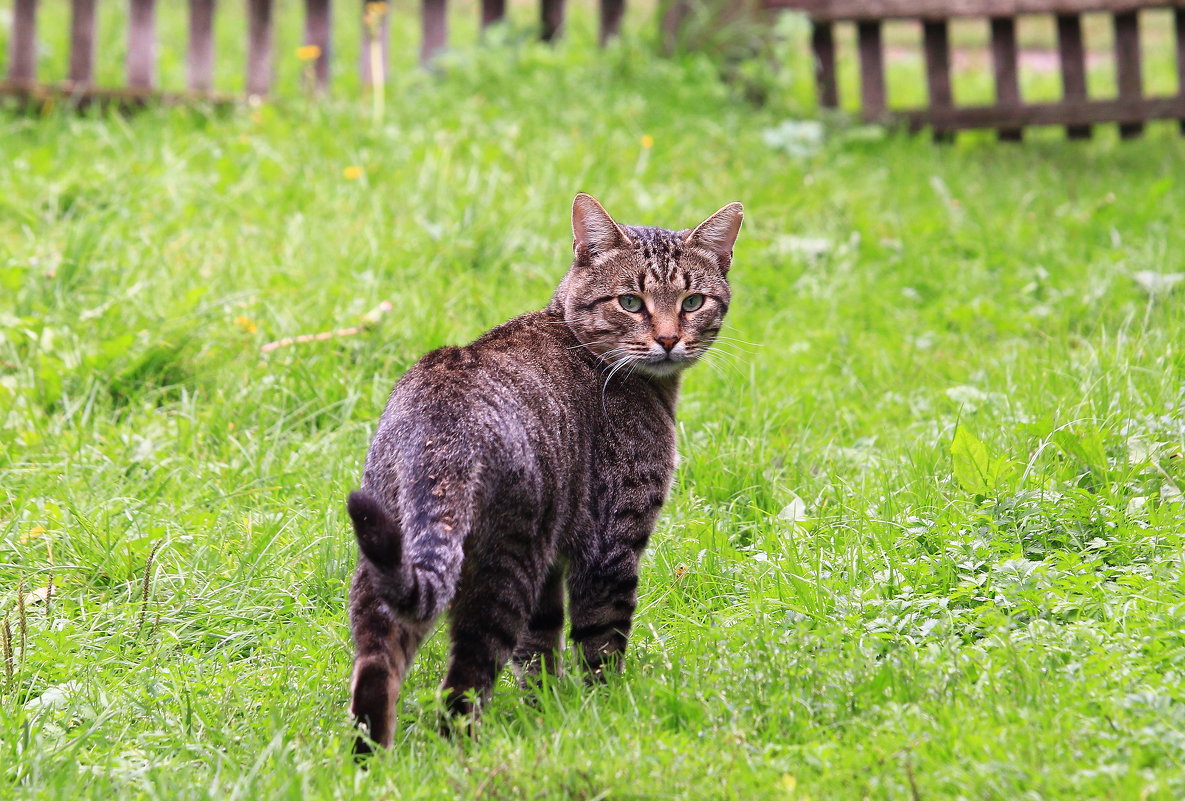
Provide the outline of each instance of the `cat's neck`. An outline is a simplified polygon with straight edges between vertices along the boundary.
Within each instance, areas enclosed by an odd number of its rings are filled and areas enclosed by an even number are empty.
[[[659,376],[638,371],[621,371],[612,378],[612,385],[621,388],[630,388],[656,393],[663,402],[673,411],[677,399],[682,375],[681,371],[663,376]],[[613,368],[587,347],[578,347],[583,344],[576,333],[567,323],[562,304],[557,295],[542,311],[545,325],[552,326],[564,332],[566,338],[570,339],[569,352],[583,360],[600,373],[605,373]]]

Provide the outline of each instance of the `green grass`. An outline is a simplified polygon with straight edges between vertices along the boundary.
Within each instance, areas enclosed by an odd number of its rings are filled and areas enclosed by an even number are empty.
[[[17,651],[0,700],[0,798],[297,798],[1174,799],[1185,795],[1185,572],[1183,568],[1185,461],[1185,291],[1147,293],[1133,275],[1183,271],[1185,149],[1171,125],[1152,126],[1145,140],[1065,143],[1051,131],[1018,148],[968,136],[955,146],[833,129],[816,154],[794,159],[766,145],[761,132],[786,117],[794,97],[761,111],[733,101],[705,61],[656,62],[635,44],[597,54],[587,16],[576,19],[573,45],[462,50],[435,77],[400,71],[381,125],[349,91],[316,108],[293,97],[258,110],[0,117],[0,600]],[[475,740],[449,744],[435,735],[435,696],[446,645],[439,635],[422,651],[406,685],[396,746],[362,772],[348,759],[346,587],[356,554],[343,510],[390,384],[427,349],[468,340],[508,317],[543,305],[570,259],[569,202],[577,190],[593,191],[623,221],[688,226],[730,200],[743,200],[748,214],[736,254],[729,357],[689,374],[680,413],[681,474],[644,566],[636,633],[626,674],[597,691],[565,678],[546,688],[536,710],[504,677]],[[351,326],[386,299],[395,306],[365,333],[259,353],[267,341]]]

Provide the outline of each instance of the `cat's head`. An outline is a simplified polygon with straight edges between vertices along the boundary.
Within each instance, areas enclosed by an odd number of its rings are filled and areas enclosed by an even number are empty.
[[[663,377],[674,374],[696,362],[709,349],[720,330],[731,298],[727,278],[734,244],[743,219],[742,204],[731,202],[693,229],[674,231],[657,228],[618,225],[592,196],[578,193],[572,206],[575,260],[552,302],[583,345],[606,362]]]

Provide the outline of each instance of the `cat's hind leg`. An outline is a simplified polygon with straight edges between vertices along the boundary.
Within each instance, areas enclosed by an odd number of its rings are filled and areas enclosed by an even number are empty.
[[[478,548],[473,558],[467,559],[450,612],[450,631],[452,643],[448,669],[442,688],[444,702],[451,717],[468,719],[442,722],[442,730],[447,733],[460,723],[471,725],[491,691],[496,678],[514,652],[533,612],[552,560],[529,532],[534,531],[535,522],[525,517],[514,521],[501,520],[496,548]]]
[[[390,747],[394,728],[396,706],[402,684],[413,657],[432,622],[409,623],[396,616],[391,608],[375,591],[366,565],[361,565],[355,575],[350,594],[351,627],[356,650],[351,689],[351,711],[361,732],[355,741],[354,752],[358,756],[370,753],[375,745]]]
[[[552,677],[560,675],[559,653],[564,617],[564,569],[560,564],[553,564],[549,570],[526,626],[520,636],[512,658],[512,664],[521,686],[525,689],[536,685],[541,674],[546,673]]]

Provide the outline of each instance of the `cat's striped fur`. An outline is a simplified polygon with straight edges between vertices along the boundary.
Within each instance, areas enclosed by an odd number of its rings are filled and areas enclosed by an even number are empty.
[[[510,659],[523,680],[539,670],[557,671],[566,589],[571,639],[592,677],[608,666],[619,670],[635,607],[638,565],[671,482],[676,460],[674,415],[680,371],[701,357],[719,332],[730,298],[726,277],[742,216],[740,204],[729,204],[692,231],[618,226],[592,197],[581,194],[573,202],[574,263],[546,308],[500,325],[466,347],[447,347],[428,354],[404,375],[391,394],[369,451],[361,487],[348,498],[361,555],[351,591],[350,613],[356,650],[352,711],[365,730],[356,747],[362,753],[391,741],[396,700],[410,661],[436,618],[450,605],[451,656],[442,691],[451,713],[472,714]]]

